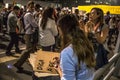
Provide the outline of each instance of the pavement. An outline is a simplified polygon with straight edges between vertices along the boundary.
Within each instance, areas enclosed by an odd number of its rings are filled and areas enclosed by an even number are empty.
[[[16,53],[15,52],[14,48],[13,46],[12,52],[14,52],[15,54],[15,56],[6,56],[5,54],[6,48],[8,44],[10,39],[9,35],[5,34],[4,37],[0,32],[0,80],[33,80],[32,77],[33,73],[32,68],[28,62],[25,62],[24,66],[23,64],[24,70],[22,73],[18,73],[16,72],[17,70],[13,65],[21,55],[22,54]],[[24,44],[20,42],[20,49],[24,50],[25,48],[25,44]]]
[[[0,33],[0,80],[60,80],[59,76],[56,77],[52,76],[47,76],[50,74],[40,73],[34,73],[31,65],[28,61],[28,60],[24,63],[22,67],[25,69],[21,72],[23,73],[18,73],[17,70],[13,65],[19,58],[22,54],[16,53],[15,52],[15,47],[12,48],[11,52],[15,53],[15,55],[13,56],[7,56],[6,57],[5,52],[10,40],[10,38],[8,34],[5,34],[4,37],[2,33]],[[24,52],[25,48],[25,44],[20,42],[19,41],[19,46],[20,50],[23,50]],[[38,77],[36,77],[32,74],[36,74],[39,75]],[[43,76],[45,77],[40,77],[39,76]]]
[[[16,72],[17,70],[13,65],[19,58],[21,55],[22,54],[16,53],[15,53],[15,49],[13,46],[12,51],[13,53],[14,51],[15,55],[16,56],[6,56],[5,53],[7,46],[10,40],[10,39],[9,35],[5,34],[4,37],[2,33],[0,33],[0,80],[33,80],[33,77],[34,77],[33,74],[33,72],[32,67],[28,61],[26,61],[23,65],[24,71],[22,73],[18,73]],[[34,80],[60,80],[59,79],[59,77],[55,77],[47,76],[48,77],[44,77],[37,79],[39,78],[35,79]],[[20,49],[24,51],[25,49],[25,44],[20,42],[19,44]],[[113,53],[110,53],[108,56],[108,58],[111,58],[113,55]],[[120,80],[120,79],[116,79],[115,77],[111,77],[111,79],[109,80]],[[38,73],[41,77],[41,75],[45,76],[46,74],[43,75],[42,73]]]

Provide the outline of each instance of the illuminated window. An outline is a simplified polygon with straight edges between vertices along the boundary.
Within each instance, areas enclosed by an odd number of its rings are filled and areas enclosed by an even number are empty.
[[[86,3],[90,3],[90,0],[85,0]]]

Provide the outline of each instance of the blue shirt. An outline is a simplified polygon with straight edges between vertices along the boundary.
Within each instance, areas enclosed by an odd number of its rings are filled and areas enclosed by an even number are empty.
[[[88,68],[84,62],[81,62],[80,65],[81,68],[79,70],[78,65],[78,63],[77,56],[74,54],[72,46],[71,45],[67,47],[61,52],[60,65],[62,71],[62,75],[61,80],[93,80],[94,75],[93,72],[94,74],[94,69],[92,69]]]

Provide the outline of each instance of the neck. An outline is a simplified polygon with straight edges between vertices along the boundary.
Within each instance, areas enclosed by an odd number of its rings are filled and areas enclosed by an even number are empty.
[[[96,23],[94,27],[94,31],[96,31],[100,25],[100,22],[99,22],[97,23]]]

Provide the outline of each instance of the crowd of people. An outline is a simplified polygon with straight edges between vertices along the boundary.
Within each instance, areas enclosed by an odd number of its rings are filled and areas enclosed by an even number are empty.
[[[60,63],[59,63],[57,68],[54,68],[59,72],[61,79],[62,80],[93,80],[94,76],[94,71],[97,70],[102,67],[106,64],[108,63],[108,54],[109,52],[114,50],[112,46],[116,46],[116,42],[120,47],[120,43],[117,43],[117,40],[120,29],[120,16],[118,15],[113,15],[111,16],[109,11],[105,16],[102,9],[98,8],[92,8],[90,12],[85,15],[80,16],[78,8],[75,11],[75,13],[65,10],[67,11],[62,11],[61,8],[57,8],[49,7],[43,8],[43,10],[39,9],[42,7],[38,4],[36,4],[32,1],[29,1],[26,7],[26,8],[23,9],[16,6],[9,7],[7,11],[5,8],[0,12],[1,19],[0,30],[4,33],[3,27],[7,28],[6,29],[9,33],[11,39],[9,44],[6,50],[6,56],[10,56],[14,55],[11,51],[12,48],[15,44],[15,49],[16,53],[21,53],[21,51],[19,47],[19,36],[22,34],[24,41],[25,39],[26,49],[20,58],[14,65],[19,71],[23,70],[22,66],[27,59],[29,58],[30,54],[35,52],[39,49],[38,45],[40,45],[40,48],[44,51],[60,52]],[[107,44],[107,48],[106,49],[105,43]]]

